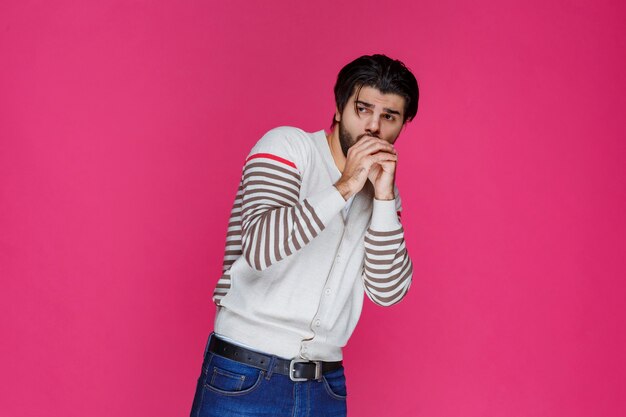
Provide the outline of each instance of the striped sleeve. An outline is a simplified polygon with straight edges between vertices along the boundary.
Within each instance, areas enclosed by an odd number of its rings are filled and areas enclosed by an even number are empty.
[[[400,207],[396,208],[396,203],[392,201],[384,201],[374,200],[372,220],[365,236],[365,261],[363,277],[366,294],[373,302],[382,306],[389,306],[398,302],[405,296],[411,284],[413,267],[405,245],[404,232],[399,220]]]
[[[214,290],[213,297],[214,304],[220,305],[220,301],[227,293],[231,286],[231,279],[229,271],[235,260],[241,256],[242,252],[241,212],[242,206],[242,200],[243,188],[242,183],[240,183],[231,212],[228,225],[223,262],[222,269],[222,274]]]
[[[257,153],[249,157],[244,168],[242,184],[242,207],[241,211],[242,233],[242,254],[250,266],[257,270],[263,270],[300,250],[315,238],[325,227],[329,220],[343,208],[345,201],[339,192],[332,186],[299,202],[301,175],[295,163],[276,155],[268,153]]]

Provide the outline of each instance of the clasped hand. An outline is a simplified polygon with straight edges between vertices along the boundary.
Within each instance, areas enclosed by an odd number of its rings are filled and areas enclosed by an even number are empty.
[[[394,183],[397,160],[397,153],[393,145],[381,139],[368,136],[360,140],[348,150],[346,162],[341,178],[337,182],[335,186],[346,200],[361,190],[368,178],[373,185],[375,192],[375,198],[381,200],[394,200]]]

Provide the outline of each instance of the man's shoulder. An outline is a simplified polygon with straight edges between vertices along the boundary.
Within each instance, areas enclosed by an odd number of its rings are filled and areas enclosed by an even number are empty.
[[[314,148],[315,134],[307,132],[299,128],[288,126],[281,126],[272,129],[265,133],[252,149],[249,156],[257,154],[265,154],[274,155],[289,160],[299,167],[303,166]]]
[[[259,142],[263,141],[267,141],[278,142],[285,141],[299,143],[304,144],[309,143],[315,133],[310,133],[303,130],[299,128],[291,126],[280,126],[270,130],[266,133],[263,136]]]

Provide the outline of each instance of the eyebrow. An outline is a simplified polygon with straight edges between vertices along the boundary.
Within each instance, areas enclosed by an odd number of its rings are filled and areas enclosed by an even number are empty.
[[[360,100],[357,100],[355,103],[363,106],[367,108],[374,108],[374,105]],[[390,114],[395,114],[400,116],[402,114],[398,111],[393,109],[387,108],[383,108],[383,111]]]

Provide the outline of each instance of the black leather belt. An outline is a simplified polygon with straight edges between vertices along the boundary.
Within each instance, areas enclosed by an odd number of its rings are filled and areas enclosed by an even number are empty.
[[[292,381],[298,382],[312,380],[320,380],[323,374],[339,369],[342,365],[341,361],[336,362],[310,361],[299,359],[290,360],[274,357],[274,361],[273,372],[289,376]],[[208,350],[220,356],[254,367],[268,372],[272,362],[272,356],[244,348],[220,339],[213,335],[209,343]]]

